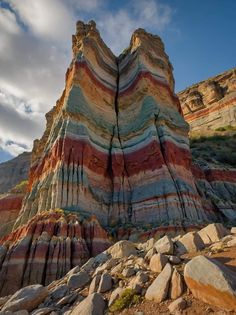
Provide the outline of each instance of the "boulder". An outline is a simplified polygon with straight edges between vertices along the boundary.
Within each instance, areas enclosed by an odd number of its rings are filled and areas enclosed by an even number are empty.
[[[116,243],[107,250],[108,253],[112,255],[113,258],[121,258],[128,257],[131,255],[137,255],[137,251],[134,244],[132,242],[125,240],[123,240]]]
[[[113,282],[112,278],[109,273],[104,273],[101,277],[100,284],[99,282],[98,292],[100,293],[104,293],[110,290],[111,290],[112,286],[113,286]]]
[[[181,297],[177,299],[171,303],[168,307],[169,310],[171,314],[177,314],[175,313],[180,312],[186,308],[187,304],[185,300]]]
[[[226,235],[230,234],[228,230],[220,223],[213,223],[211,224],[210,224],[199,231],[198,232],[198,233],[205,245],[209,245],[210,244],[218,241]]]
[[[201,250],[205,247],[203,242],[197,232],[189,232],[183,236],[176,241],[177,251],[179,254],[192,253],[199,252],[197,251]]]
[[[201,300],[212,305],[217,306],[226,310],[236,310],[236,274],[219,262],[213,259],[210,259],[203,256],[197,256],[187,263],[184,270],[184,275],[185,281],[188,287],[196,298]]]
[[[150,261],[149,267],[151,271],[159,273],[162,271],[168,261],[168,260],[167,256],[163,255],[159,253],[154,255],[153,255]]]
[[[77,302],[81,302],[84,298],[82,295],[78,295],[78,293],[76,292],[74,292],[72,293],[68,295],[67,295],[61,299],[56,303],[56,306],[61,307],[67,304],[71,304],[76,300]]]
[[[173,242],[169,236],[167,235],[165,235],[165,236],[158,240],[154,245],[155,248],[158,253],[164,254],[168,254],[172,255],[174,250],[174,247]]]
[[[66,295],[68,294],[69,290],[69,289],[68,285],[61,285],[57,287],[50,293],[50,295],[52,298],[52,299],[56,300],[60,299]]]
[[[75,289],[79,288],[83,288],[90,280],[91,279],[89,275],[84,271],[80,271],[79,273],[71,275],[68,279],[67,284],[69,287],[70,288]]]
[[[15,312],[23,309],[24,310],[31,311],[35,309],[39,304],[43,302],[48,295],[49,293],[47,288],[41,285],[37,284],[35,285],[31,285],[23,288],[19,290],[14,294],[11,297],[5,304],[2,309],[2,311],[11,311]]]
[[[146,294],[145,293],[145,298],[148,300],[153,300],[158,303],[159,303],[166,299],[168,294],[169,286],[172,274],[172,267],[168,262],[165,267],[162,271],[158,276],[148,288]]]
[[[231,230],[231,234],[236,234],[236,227],[232,227]]]
[[[98,275],[95,275],[90,285],[89,290],[89,294],[95,293],[97,290],[99,283],[101,279],[101,274],[96,274]]]
[[[182,295],[184,290],[184,286],[182,277],[179,272],[175,269],[174,269],[171,280],[170,289],[170,298],[172,299],[176,299]]]
[[[104,314],[105,306],[105,302],[101,294],[97,293],[93,293],[86,298],[74,308],[70,314],[71,315],[102,315]]]

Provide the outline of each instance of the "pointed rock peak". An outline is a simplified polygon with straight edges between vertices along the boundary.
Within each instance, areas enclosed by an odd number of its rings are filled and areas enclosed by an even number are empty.
[[[133,48],[131,49],[135,49],[140,46],[144,46],[148,44],[149,44],[150,40],[152,43],[153,41],[160,46],[160,47],[164,52],[164,45],[161,39],[158,35],[154,35],[150,33],[148,33],[145,29],[139,28],[135,30],[131,37],[130,46]]]
[[[116,58],[115,56],[109,48],[104,42],[101,37],[99,31],[97,30],[95,21],[91,20],[87,24],[82,21],[77,21],[76,26],[76,31],[75,35],[72,35],[72,48],[74,56],[75,57],[78,52],[83,50],[84,46],[85,45],[90,43],[91,44],[95,41],[100,48],[105,54],[109,55],[110,58],[114,60]]]

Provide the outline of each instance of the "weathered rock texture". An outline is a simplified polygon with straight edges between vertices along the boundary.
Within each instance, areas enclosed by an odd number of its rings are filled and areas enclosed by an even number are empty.
[[[186,221],[190,223],[214,219],[218,216],[210,208],[206,210],[196,187],[191,169],[191,159],[188,140],[188,126],[184,120],[178,98],[173,92],[174,82],[171,63],[164,51],[164,45],[159,37],[147,33],[141,29],[136,30],[132,36],[129,48],[117,59],[101,39],[93,21],[87,25],[78,21],[76,35],[73,36],[73,59],[66,75],[66,87],[56,106],[47,116],[47,128],[41,140],[36,142],[32,156],[33,163],[30,171],[29,192],[15,227],[24,223],[36,214],[49,209],[59,208],[96,216],[103,225],[130,223],[155,223],[162,224],[167,222]]]
[[[11,189],[17,184],[22,181],[28,179],[28,174],[30,166],[31,157],[31,153],[29,152],[24,152],[15,158],[9,161],[0,164],[0,194],[8,192]]]
[[[0,291],[5,295],[27,284],[38,283],[46,284],[62,276],[72,267],[80,264],[91,256],[103,250],[108,243],[106,234],[100,225],[108,227],[121,227],[127,223],[136,227],[151,224],[158,226],[171,225],[186,228],[225,217],[232,217],[236,215],[233,206],[228,209],[216,206],[212,199],[207,199],[208,190],[214,190],[214,183],[209,181],[209,177],[199,178],[203,171],[193,169],[189,147],[188,134],[189,128],[184,119],[178,98],[174,93],[174,82],[171,65],[160,37],[146,33],[143,29],[136,30],[132,36],[130,45],[123,54],[116,58],[102,40],[92,20],[88,25],[78,21],[76,33],[72,38],[73,59],[66,74],[65,90],[54,108],[46,115],[47,121],[46,130],[42,138],[34,143],[28,190],[20,213],[14,226],[16,230],[1,240],[1,252]],[[235,181],[231,179],[234,183],[230,188],[232,197],[235,191]],[[63,212],[58,213],[58,207],[70,215],[66,216]],[[194,176],[197,176],[197,186]]]
[[[231,126],[236,126],[236,68],[232,69],[214,77],[196,84],[186,89],[178,94],[185,118],[190,125],[192,131],[198,131],[202,133],[207,130],[214,130],[220,127]]]
[[[19,213],[21,209],[23,199],[26,193],[27,187],[27,181],[23,181],[12,189],[8,193],[0,195],[0,222],[1,220],[0,229],[0,237],[1,237],[11,232]]]
[[[106,249],[110,245],[106,233],[94,217],[83,221],[77,216],[73,214],[66,215],[60,210],[55,210],[42,213],[36,216],[26,225],[24,225],[0,240],[0,295],[7,295],[14,292],[21,287],[26,285],[35,283],[48,284],[54,280],[58,279],[68,272],[72,267],[81,265],[87,261],[89,257],[94,256]]]

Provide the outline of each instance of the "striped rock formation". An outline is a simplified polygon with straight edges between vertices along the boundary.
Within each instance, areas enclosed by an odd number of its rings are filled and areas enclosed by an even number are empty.
[[[216,218],[215,212],[206,211],[196,188],[191,170],[191,159],[188,140],[188,126],[183,118],[179,102],[173,91],[174,83],[171,64],[164,50],[164,46],[160,38],[147,33],[141,29],[134,32],[129,48],[117,59],[101,39],[94,22],[87,24],[78,21],[76,35],[73,36],[73,59],[66,75],[66,87],[56,106],[47,116],[47,125],[45,134],[35,145],[32,156],[33,162],[31,166],[29,192],[15,227],[19,226],[38,213],[49,209],[60,208],[69,211],[82,213],[86,216],[95,215],[101,224],[106,225],[129,223],[154,223],[161,224],[173,222],[183,222],[194,223]]]
[[[0,223],[1,221],[0,228],[0,238],[7,234],[11,232],[17,218],[21,209],[23,199],[25,196],[27,188],[27,181],[23,181],[17,185],[7,193],[3,194],[0,194]]]
[[[221,74],[209,79],[193,85],[178,94],[183,111],[184,117],[190,125],[191,131],[199,132],[203,133],[207,130],[214,130],[221,127],[230,126],[236,126],[236,67]]]
[[[96,218],[92,217],[87,220],[82,220],[76,215],[65,215],[62,210],[54,210],[45,212],[35,216],[27,224],[22,226],[0,240],[0,295],[4,296],[12,293],[21,287],[30,284],[40,283],[47,285],[56,279],[60,278],[75,266],[80,266],[86,262],[90,256],[95,256],[106,249],[111,244],[108,240],[106,232],[101,227]]]
[[[78,21],[76,33],[72,38],[73,59],[66,74],[65,90],[54,108],[46,115],[47,123],[45,132],[42,138],[34,142],[30,172],[28,191],[12,233],[1,240],[0,257],[0,272],[1,294],[7,294],[24,285],[31,283],[47,283],[63,275],[71,267],[82,262],[92,255],[101,251],[107,247],[109,243],[105,229],[133,226],[170,226],[172,231],[175,226],[191,227],[227,217],[227,211],[223,212],[210,199],[206,202],[206,190],[210,184],[204,172],[197,176],[191,160],[188,136],[189,127],[184,119],[178,98],[174,93],[174,82],[171,63],[164,51],[164,45],[159,37],[147,33],[141,29],[136,30],[132,36],[130,46],[117,59],[102,40],[92,20],[88,25]],[[58,214],[57,208],[64,210]],[[194,178],[194,173],[197,177],[197,183]]]

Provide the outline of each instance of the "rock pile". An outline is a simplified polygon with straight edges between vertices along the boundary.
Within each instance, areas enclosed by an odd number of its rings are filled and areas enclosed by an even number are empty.
[[[149,240],[145,243],[134,243],[127,241],[121,241],[115,244],[105,251],[95,257],[90,258],[83,266],[72,269],[62,278],[53,282],[46,287],[39,285],[34,285],[23,288],[12,295],[0,299],[0,314],[18,314],[26,315],[30,312],[34,315],[52,314],[50,315],[69,314],[100,315],[105,314],[109,309],[109,314],[118,314],[124,309],[133,305],[139,305],[150,300],[158,304],[167,299],[168,313],[175,314],[186,308],[191,308],[186,298],[188,294],[187,288],[195,298],[225,310],[236,310],[236,276],[233,272],[217,260],[203,256],[210,253],[213,245],[220,244],[226,248],[233,248],[228,246],[236,236],[218,224],[212,224],[195,233],[199,236],[203,235],[201,246],[196,242],[194,248],[186,248],[187,254],[194,254],[194,258],[190,260],[184,255],[179,255],[178,244],[182,237],[172,238],[165,236],[158,240]],[[193,240],[193,233],[185,234],[185,239]],[[214,240],[204,244],[204,235]],[[205,249],[201,253],[203,242]],[[165,249],[160,244],[165,244]],[[154,254],[149,254],[152,249]]]

